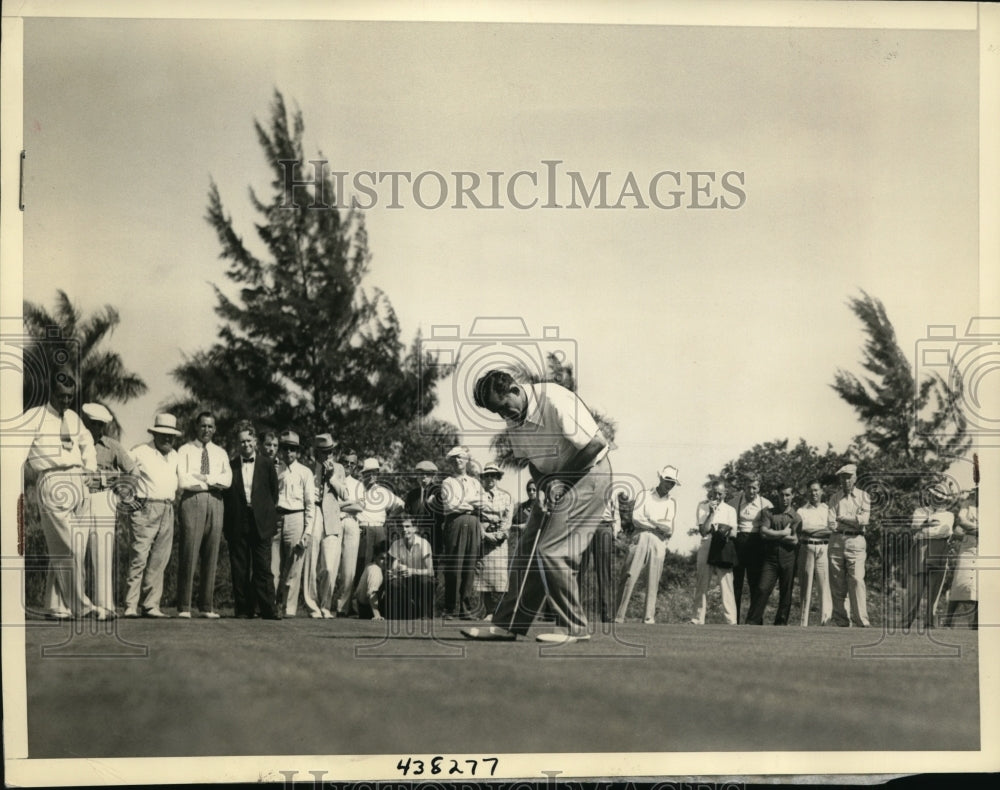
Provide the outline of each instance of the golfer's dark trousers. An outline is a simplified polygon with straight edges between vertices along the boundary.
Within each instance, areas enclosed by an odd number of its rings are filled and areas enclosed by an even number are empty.
[[[941,596],[947,571],[948,543],[947,538],[923,539],[914,538],[908,558],[908,571],[903,616],[903,628],[909,630],[917,617],[922,599],[924,603],[924,622],[927,628],[935,627],[935,611]]]
[[[445,552],[442,563],[444,576],[445,614],[472,614],[477,607],[474,600],[474,587],[477,561],[481,550],[481,536],[478,518],[474,514],[450,514],[446,519],[444,532]]]
[[[359,524],[359,546],[354,579],[359,580],[365,568],[374,561],[376,547],[381,542],[386,542],[387,536],[385,525],[371,525]]]
[[[612,581],[614,549],[613,526],[611,522],[601,522],[587,551],[583,554],[578,578],[581,598],[586,598],[585,592],[587,577],[586,573],[592,559],[594,565],[598,612],[601,622],[611,622],[614,615],[614,585]]]
[[[611,466],[604,458],[586,473],[577,477],[571,490],[546,513],[539,507],[533,508],[512,560],[508,588],[494,614],[493,624],[520,634],[527,632],[547,595],[556,623],[572,633],[581,633],[587,630],[587,619],[581,603],[577,578],[583,555],[587,550],[602,520],[611,484]]]
[[[273,617],[276,611],[274,581],[271,569],[271,551],[272,535],[262,538],[258,531],[252,510],[243,503],[244,512],[235,521],[244,528],[240,532],[232,531],[226,535],[230,560],[235,612],[236,616],[250,617],[258,612],[264,617]]]
[[[775,585],[779,586],[779,600],[774,625],[788,625],[797,558],[798,545],[787,545],[777,541],[762,540],[762,562],[757,595],[752,603],[746,619],[747,625],[762,625],[764,613]]]
[[[750,609],[752,609],[758,595],[763,557],[763,542],[761,536],[758,532],[739,532],[734,539],[737,556],[737,563],[733,570],[734,593],[738,623],[740,622],[741,604],[744,578],[746,578],[750,592]]]

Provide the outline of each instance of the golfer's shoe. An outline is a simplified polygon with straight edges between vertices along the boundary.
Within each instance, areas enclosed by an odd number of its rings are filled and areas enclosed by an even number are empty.
[[[462,629],[460,633],[467,639],[486,641],[515,641],[518,635],[508,630],[494,626],[488,627],[477,627]]]
[[[536,641],[551,644],[570,644],[578,642],[587,641],[591,639],[590,634],[586,633],[577,634],[577,635],[558,633],[544,633],[536,635]]]
[[[190,611],[183,611],[178,613],[177,617],[181,619],[192,619],[192,615]]]
[[[139,617],[139,612],[134,608],[126,608],[124,612],[123,616],[130,619]]]
[[[142,612],[142,616],[146,618],[162,619],[166,619],[171,616],[163,612],[158,607],[152,607],[154,608],[147,609]]]
[[[643,622],[645,623],[643,624],[650,625],[655,624],[655,621],[656,622],[654,618],[645,618]]]

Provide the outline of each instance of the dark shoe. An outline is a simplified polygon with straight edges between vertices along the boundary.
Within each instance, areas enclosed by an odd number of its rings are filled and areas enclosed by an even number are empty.
[[[261,618],[265,620],[282,620],[283,616],[280,612],[276,611],[271,613],[261,615]]]

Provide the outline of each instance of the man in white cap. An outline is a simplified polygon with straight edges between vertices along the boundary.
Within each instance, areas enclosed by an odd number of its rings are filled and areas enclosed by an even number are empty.
[[[447,455],[451,474],[443,480],[441,492],[442,509],[444,514],[444,550],[440,564],[443,570],[445,619],[475,619],[477,606],[474,597],[476,565],[481,555],[481,539],[479,513],[482,505],[483,491],[479,478],[469,472],[470,453],[467,447],[455,446]]]
[[[50,376],[50,397],[46,404],[26,410],[21,423],[36,431],[26,460],[29,476],[35,476],[41,524],[48,552],[48,567],[46,575],[45,610],[47,617],[59,620],[95,614],[95,608],[85,593],[83,573],[84,547],[75,540],[89,524],[89,492],[85,484],[88,473],[97,469],[92,437],[73,408],[77,395],[76,373],[67,368],[54,368]],[[97,611],[96,617],[107,617]]]
[[[867,546],[864,533],[870,519],[871,506],[868,494],[855,486],[857,478],[857,465],[850,463],[841,467],[836,473],[842,489],[832,495],[828,504],[829,512],[829,525],[831,533],[828,553],[834,625],[845,627],[868,627],[870,623],[867,611],[865,576],[865,566],[867,555]],[[846,602],[850,600],[850,615],[847,611]]]
[[[215,417],[209,412],[205,411],[198,414],[195,421],[195,438],[181,447],[178,452],[181,495],[179,524],[180,532],[177,593],[179,617],[190,618],[196,565],[199,570],[199,608],[202,618],[218,619],[219,615],[214,610],[214,596],[215,578],[222,535],[224,509],[222,493],[232,485],[232,473],[227,452],[212,441],[216,431]]]
[[[644,624],[655,624],[655,613],[658,593],[668,541],[673,531],[673,525],[676,513],[676,502],[669,494],[678,483],[676,466],[667,465],[658,471],[658,485],[641,493],[635,503],[631,519],[637,534],[636,541],[630,548],[626,564],[626,573],[622,580],[618,609],[615,619],[619,624],[623,622],[636,581],[644,569],[648,568],[648,580],[645,603]]]
[[[86,543],[89,571],[93,585],[92,602],[108,617],[116,617],[114,595],[115,581],[114,564],[116,527],[119,502],[124,498],[130,502],[135,493],[135,481],[122,480],[122,475],[134,475],[138,466],[117,439],[109,435],[108,430],[114,418],[108,408],[99,403],[86,403],[82,408],[85,421],[94,439],[97,473],[90,476],[87,487],[91,490],[90,505],[91,522]]]
[[[141,610],[143,616],[158,618],[168,617],[160,609],[163,587],[163,576],[171,554],[174,524],[174,505],[179,485],[178,456],[173,443],[181,433],[177,428],[176,418],[170,414],[157,414],[150,432],[153,440],[132,449],[131,454],[138,467],[137,504],[141,503],[142,507],[131,512],[131,530],[125,601],[125,617],[138,617]]]
[[[916,508],[911,519],[912,542],[907,564],[907,582],[902,624],[904,631],[909,630],[919,614],[921,598],[925,600],[924,623],[926,628],[936,627],[935,612],[942,593],[947,569],[948,553],[948,542],[953,532],[955,515],[950,509],[952,496],[946,485],[940,482],[931,486],[927,492],[928,503]]]
[[[360,534],[358,553],[355,568],[355,578],[359,578],[364,570],[375,558],[375,546],[382,544],[387,545],[386,521],[388,516],[398,513],[403,507],[403,501],[386,485],[379,481],[381,465],[377,458],[369,457],[364,460],[361,467],[360,508],[357,514],[357,518]]]
[[[512,563],[508,589],[493,616],[493,626],[462,630],[466,638],[508,641],[526,633],[547,594],[552,613],[565,633],[540,634],[538,640],[564,644],[590,639],[586,614],[580,602],[577,575],[582,557],[602,519],[611,489],[611,469],[607,458],[608,444],[584,402],[569,390],[555,383],[534,384],[517,381],[509,372],[494,368],[480,377],[474,386],[475,405],[503,417],[514,457],[527,461],[529,472],[545,495],[546,509],[533,508]]]
[[[286,429],[278,437],[277,469],[278,495],[276,507],[279,521],[280,547],[279,579],[277,589],[277,609],[283,616],[292,617],[296,616],[300,587],[303,577],[303,565],[305,556],[311,559],[315,556],[312,544],[316,510],[315,478],[308,468],[298,461],[300,450],[300,441],[297,433]]]

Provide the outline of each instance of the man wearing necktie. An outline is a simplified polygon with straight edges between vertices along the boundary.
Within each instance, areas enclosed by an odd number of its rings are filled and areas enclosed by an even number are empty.
[[[223,494],[232,484],[232,472],[226,452],[212,441],[216,430],[215,418],[208,412],[201,412],[196,419],[196,438],[180,448],[178,453],[181,495],[180,512],[180,553],[178,571],[178,617],[190,618],[196,564],[199,569],[200,584],[199,607],[202,617],[218,620],[213,604],[216,569],[222,533],[223,509]]]
[[[274,466],[266,457],[256,452],[256,435],[251,426],[241,425],[237,435],[240,456],[234,470],[232,485],[225,491],[224,530],[229,550],[236,617],[253,617],[258,610],[263,619],[282,619],[281,612],[276,608],[273,576],[270,567],[271,542],[277,525],[278,477]]]

